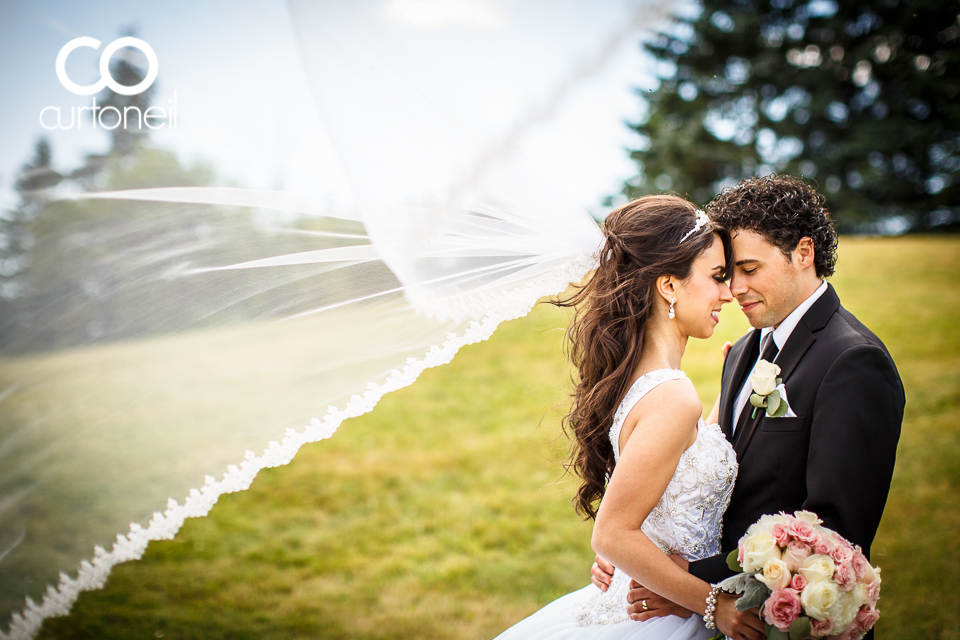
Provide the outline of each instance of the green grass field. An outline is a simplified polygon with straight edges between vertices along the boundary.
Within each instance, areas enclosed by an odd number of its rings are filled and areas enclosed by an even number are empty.
[[[345,423],[331,440],[305,447],[289,466],[264,471],[247,492],[224,496],[206,519],[188,520],[175,540],[151,544],[144,558],[115,568],[104,590],[82,594],[69,617],[46,621],[41,638],[287,638],[489,638],[559,595],[586,584],[591,560],[590,525],[580,522],[569,505],[574,485],[557,463],[566,447],[558,426],[570,379],[562,348],[565,312],[542,306],[530,316],[503,326],[489,342],[464,349],[451,365],[426,372],[416,385],[386,397],[373,413]],[[907,390],[907,406],[893,488],[874,550],[874,561],[883,568],[884,584],[878,638],[960,639],[960,389],[960,286],[960,238],[843,239],[835,285],[844,304],[885,341],[898,365]],[[709,341],[690,344],[684,365],[708,409],[718,390],[719,346],[747,329],[739,310],[727,306],[716,336]]]

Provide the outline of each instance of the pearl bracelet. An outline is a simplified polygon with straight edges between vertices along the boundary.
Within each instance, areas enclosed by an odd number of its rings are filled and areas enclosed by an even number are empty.
[[[714,617],[717,605],[717,596],[721,589],[719,585],[713,585],[709,595],[706,597],[706,607],[704,615],[704,622],[707,629],[713,630],[717,629]]]

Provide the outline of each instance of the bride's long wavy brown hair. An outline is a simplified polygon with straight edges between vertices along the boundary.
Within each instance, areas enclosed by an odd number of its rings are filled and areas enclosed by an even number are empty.
[[[584,285],[573,294],[556,302],[560,306],[574,306],[576,310],[568,330],[570,358],[577,369],[572,407],[564,420],[564,427],[574,443],[566,468],[581,477],[582,482],[572,504],[585,519],[594,519],[608,479],[614,468],[614,454],[608,435],[616,411],[636,370],[643,350],[645,326],[654,308],[655,282],[660,276],[669,275],[682,279],[689,277],[693,261],[712,244],[718,234],[723,244],[728,265],[732,255],[729,233],[709,222],[681,243],[681,239],[696,225],[698,209],[691,202],[675,196],[658,195],[640,198],[610,213],[602,227],[607,241],[601,251],[599,265]]]

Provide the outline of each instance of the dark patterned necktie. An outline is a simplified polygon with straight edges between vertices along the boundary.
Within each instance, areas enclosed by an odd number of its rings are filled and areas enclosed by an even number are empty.
[[[762,342],[760,353],[761,353],[760,358],[772,363],[779,351],[775,341],[773,339],[773,332],[771,331],[766,334]]]

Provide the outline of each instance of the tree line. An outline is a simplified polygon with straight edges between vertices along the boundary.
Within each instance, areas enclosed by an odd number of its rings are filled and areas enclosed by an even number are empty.
[[[750,175],[777,172],[802,176],[824,193],[842,231],[891,232],[956,228],[960,219],[960,4],[935,0],[702,0],[698,14],[677,20],[644,45],[662,69],[659,88],[644,95],[642,115],[633,126],[642,142],[631,154],[639,172],[624,185],[623,193],[628,197],[673,190],[704,204],[720,189]]]

